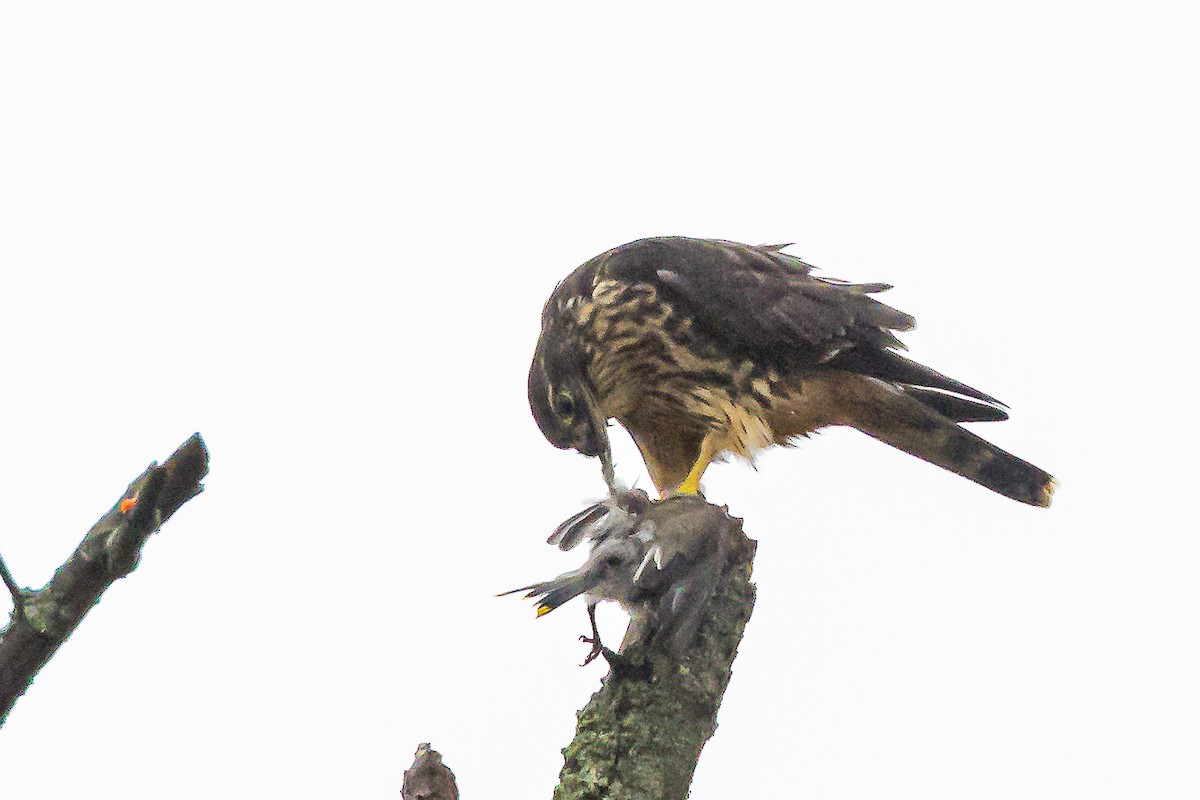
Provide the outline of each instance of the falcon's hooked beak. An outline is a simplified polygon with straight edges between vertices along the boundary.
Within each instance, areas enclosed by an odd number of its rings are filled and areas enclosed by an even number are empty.
[[[611,488],[615,482],[610,443],[607,434],[607,424],[592,390],[581,377],[570,373],[552,376],[539,349],[531,366],[528,382],[528,397],[535,420],[546,439],[553,445],[561,449],[574,449],[585,455],[600,458],[605,482]]]
[[[607,432],[607,422],[600,411],[598,403],[590,391],[584,390],[583,395],[590,419],[589,434],[591,452],[579,451],[591,456],[596,456],[600,458],[603,478],[610,491],[616,489],[615,474],[610,441]]]

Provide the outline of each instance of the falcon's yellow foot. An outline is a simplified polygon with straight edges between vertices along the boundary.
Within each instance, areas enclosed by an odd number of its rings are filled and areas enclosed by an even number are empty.
[[[654,486],[659,489],[659,500],[665,500],[678,494],[703,494],[700,490],[700,480],[708,466],[721,452],[720,440],[714,433],[709,433],[700,444],[700,450],[697,454],[696,461],[692,464],[687,477],[676,487],[672,489],[660,482],[667,475],[661,475],[662,469],[655,473],[653,459],[647,458],[646,463],[650,470],[650,475],[654,480]]]
[[[680,485],[673,490],[664,494],[664,500],[666,496],[683,495],[701,495],[700,482],[707,467],[711,462],[709,458],[702,458],[693,467],[689,474]]]
[[[660,488],[661,499],[677,495],[701,495],[700,484],[703,474],[720,452],[720,446],[716,444],[717,440],[711,432],[701,443],[699,455],[686,478],[675,489],[665,492]]]
[[[700,494],[700,475],[689,475],[677,488],[667,493],[669,495],[696,495]]]

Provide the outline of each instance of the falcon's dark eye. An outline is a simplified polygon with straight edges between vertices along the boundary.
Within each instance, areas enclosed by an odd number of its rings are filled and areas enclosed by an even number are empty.
[[[554,399],[554,406],[555,410],[560,416],[569,417],[573,415],[574,411],[574,403],[572,397],[567,392],[559,392]]]
[[[620,557],[616,556],[608,556],[603,562],[605,566],[610,567],[616,567],[620,565],[621,561]]]

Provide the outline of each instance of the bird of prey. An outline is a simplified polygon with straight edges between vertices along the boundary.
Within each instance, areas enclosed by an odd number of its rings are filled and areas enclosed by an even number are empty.
[[[528,379],[529,402],[537,424],[551,444],[601,458],[608,483],[614,483],[605,425],[614,418],[633,436],[659,494],[695,494],[707,465],[729,453],[752,460],[758,451],[834,425],[848,426],[1022,503],[1047,507],[1055,482],[1048,473],[967,431],[960,422],[1007,420],[1006,407],[995,398],[898,354],[904,347],[892,332],[913,328],[914,318],[874,299],[888,284],[848,282],[814,275],[812,266],[782,250],[788,245],[749,245],[723,240],[663,237],[638,240],[609,250],[582,264],[557,286],[543,309],[542,327]]]
[[[627,642],[647,638],[679,653],[689,643],[730,551],[730,519],[724,511],[694,496],[678,496],[653,504],[643,491],[615,489],[610,497],[565,521],[548,540],[566,551],[586,539],[590,542],[590,553],[583,566],[552,579],[502,593],[526,592],[526,598],[536,598],[538,618],[580,595],[585,595],[592,635],[579,638],[593,646],[583,664],[587,665],[604,651],[596,623],[595,608],[602,601],[616,601],[632,616]]]

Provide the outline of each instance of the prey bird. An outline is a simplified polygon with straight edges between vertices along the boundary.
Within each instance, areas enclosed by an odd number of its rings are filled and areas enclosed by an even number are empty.
[[[550,580],[504,592],[501,596],[521,592],[536,600],[538,618],[580,595],[585,597],[592,635],[579,638],[593,646],[583,665],[605,652],[596,623],[595,609],[601,601],[615,601],[632,617],[626,641],[651,639],[678,653],[691,641],[706,603],[714,589],[730,549],[730,519],[724,511],[695,496],[679,496],[653,504],[643,491],[615,489],[610,497],[565,521],[548,540],[566,550],[586,540],[590,542],[590,554],[582,566]]]
[[[723,240],[664,237],[638,240],[603,253],[581,265],[557,286],[543,309],[541,329],[528,379],[529,403],[538,426],[550,444],[600,458],[610,487],[614,482],[606,425],[613,418],[630,433],[660,494],[696,494],[708,464],[729,454],[752,460],[758,451],[834,425],[848,426],[1017,501],[1048,507],[1055,482],[1050,474],[968,431],[959,423],[1007,420],[1006,407],[993,397],[898,354],[904,347],[892,332],[912,329],[915,319],[873,298],[891,286],[879,283],[853,283],[812,275],[813,266],[782,250],[788,245],[749,245]]]

